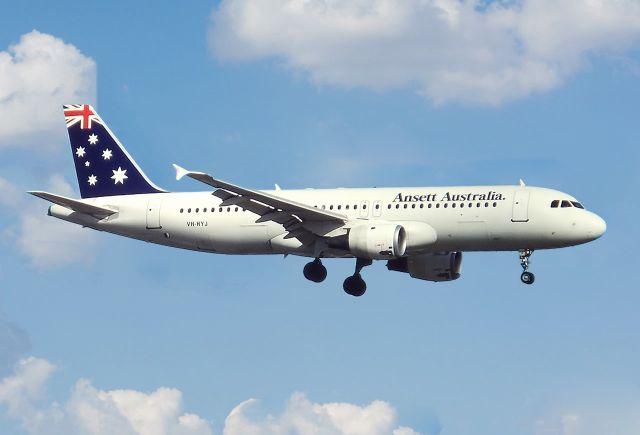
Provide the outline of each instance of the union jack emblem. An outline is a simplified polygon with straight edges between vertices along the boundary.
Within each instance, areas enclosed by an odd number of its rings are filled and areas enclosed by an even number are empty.
[[[93,121],[103,124],[101,120],[91,105],[84,105],[64,105],[64,112],[67,129],[69,128],[79,122],[80,122],[81,129],[90,129]]]

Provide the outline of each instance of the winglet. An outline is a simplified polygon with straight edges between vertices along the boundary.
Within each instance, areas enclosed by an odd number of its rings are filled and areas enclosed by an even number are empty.
[[[175,167],[176,173],[176,180],[179,180],[190,173],[191,172],[187,170],[176,164],[173,164],[174,169]]]

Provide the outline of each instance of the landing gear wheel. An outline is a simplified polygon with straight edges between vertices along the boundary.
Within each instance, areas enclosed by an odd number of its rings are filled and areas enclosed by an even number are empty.
[[[521,280],[524,284],[528,284],[529,285],[533,284],[535,280],[535,276],[533,273],[526,271],[521,274]]]
[[[345,279],[343,286],[344,291],[348,294],[353,296],[358,297],[362,296],[366,291],[366,282],[362,278],[359,273]]]
[[[521,249],[519,252],[520,262],[523,269],[523,273],[521,275],[521,281],[525,284],[530,285],[534,283],[535,279],[534,274],[528,271],[529,265],[529,258],[534,251],[530,249]]]
[[[317,258],[313,261],[308,263],[304,266],[303,273],[305,278],[313,282],[319,283],[325,280],[327,276],[327,271],[326,267],[322,264],[320,259]]]

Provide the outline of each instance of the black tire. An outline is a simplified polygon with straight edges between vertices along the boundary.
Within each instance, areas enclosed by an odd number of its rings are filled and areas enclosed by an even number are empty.
[[[343,286],[344,291],[348,294],[355,297],[359,297],[363,295],[366,291],[366,283],[358,273],[345,279]]]
[[[533,273],[529,272],[523,272],[521,276],[521,281],[525,284],[529,285],[533,284],[535,280],[535,276]]]
[[[325,280],[327,276],[327,271],[326,267],[319,262],[313,261],[308,263],[304,266],[303,273],[306,279],[316,283],[319,283]]]

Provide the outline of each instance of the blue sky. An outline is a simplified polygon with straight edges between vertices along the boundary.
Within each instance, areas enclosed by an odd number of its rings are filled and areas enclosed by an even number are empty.
[[[80,433],[259,434],[315,433],[476,434],[636,434],[640,432],[640,350],[637,283],[634,273],[638,266],[638,114],[640,110],[640,14],[636,1],[549,4],[546,0],[477,8],[467,2],[317,1],[251,1],[195,2],[177,7],[174,2],[29,2],[4,4],[0,35],[0,341],[0,434]],[[569,249],[536,252],[531,259],[536,285],[525,288],[519,281],[520,268],[516,253],[471,253],[464,255],[462,279],[448,283],[427,283],[386,271],[382,262],[364,270],[369,289],[363,298],[348,297],[340,287],[352,270],[352,260],[327,260],[329,278],[319,286],[302,278],[303,258],[215,256],[160,247],[79,229],[45,216],[47,204],[25,194],[26,189],[77,190],[60,106],[73,96],[92,102],[153,181],[171,191],[200,189],[195,181],[174,181],[173,162],[254,188],[305,187],[514,184],[522,177],[528,184],[556,188],[573,194],[609,223],[606,235],[594,243]]]

